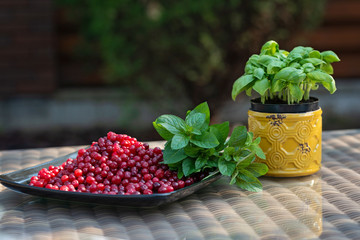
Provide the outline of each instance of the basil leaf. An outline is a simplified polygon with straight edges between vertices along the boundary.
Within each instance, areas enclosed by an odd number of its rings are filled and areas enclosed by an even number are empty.
[[[288,87],[290,91],[290,93],[297,102],[299,102],[302,98],[304,93],[302,89],[296,84],[289,84]]]
[[[171,144],[171,148],[175,150],[177,150],[183,148],[189,143],[190,137],[184,134],[175,134],[173,138],[172,139]]]
[[[268,168],[266,164],[255,162],[254,162],[247,166],[246,169],[247,170],[253,174],[253,176],[258,177],[263,175],[267,173],[268,172]]]
[[[256,77],[258,79],[262,79],[265,73],[265,71],[261,68],[256,68],[254,72],[253,73],[254,77]]]
[[[271,61],[267,66],[267,74],[275,74],[282,68],[286,66],[285,63],[277,60],[273,61]]]
[[[259,64],[267,68],[270,63],[273,62],[279,61],[278,58],[271,56],[267,55],[264,55],[260,56],[260,57],[258,61]]]
[[[338,56],[332,51],[325,51],[321,53],[321,55],[324,61],[328,63],[339,62],[340,60]]]
[[[323,60],[316,58],[305,58],[307,59],[302,59],[304,60],[300,61],[300,64],[310,63],[314,65],[315,66],[325,63]]]
[[[155,129],[162,138],[168,141],[169,140],[171,140],[174,135],[174,134],[171,133],[164,127],[156,121],[159,121],[157,120],[153,122],[153,125]]]
[[[311,63],[304,63],[306,64],[302,65],[303,68],[305,73],[311,72],[311,71],[315,70],[315,68],[313,64]]]
[[[247,138],[247,130],[245,126],[237,126],[239,127],[235,127],[230,137],[228,144],[231,147],[240,147],[244,146],[245,143]]]
[[[163,163],[168,164],[172,164],[177,163],[181,161],[187,157],[187,155],[185,154],[183,149],[174,150],[169,146],[172,144],[167,144],[163,152]]]
[[[274,75],[274,80],[272,81],[283,80],[287,82],[296,83],[298,84],[306,78],[306,74],[300,69],[298,69],[291,67],[288,67],[284,68]]]
[[[227,161],[222,158],[220,158],[218,162],[218,166],[220,173],[226,176],[231,176],[233,173],[236,167],[236,164],[233,162],[231,162]]]
[[[181,133],[183,133],[185,130],[185,121],[177,116],[171,115],[166,114],[161,116],[157,119],[157,123],[163,126],[165,129],[174,134]]]
[[[268,79],[265,78],[259,81],[256,81],[253,87],[253,89],[261,95],[264,95],[266,91],[270,88],[270,83]]]
[[[234,82],[232,92],[232,96],[233,100],[235,100],[237,95],[241,94],[240,93],[248,88],[254,80],[254,77],[251,75],[245,75],[241,77]]]
[[[195,169],[200,169],[205,166],[207,162],[207,158],[205,158],[205,157],[201,155],[196,159],[195,164]]]
[[[206,148],[214,148],[219,145],[219,142],[214,134],[209,132],[205,132],[203,135],[199,136],[194,136],[194,137],[190,139],[190,142],[194,144],[199,147]]]
[[[328,74],[333,74],[334,72],[332,65],[329,63],[325,63],[327,64],[322,64],[320,68],[321,70]]]
[[[275,78],[272,82],[272,91],[275,92],[279,92],[283,90],[286,86],[286,82],[284,80],[280,79],[276,79],[275,81]]]
[[[319,51],[315,50],[314,50],[310,52],[309,55],[310,58],[316,58],[321,59],[321,55]]]
[[[182,170],[184,174],[184,176],[188,176],[193,173],[195,172],[195,167],[194,160],[190,158],[186,158],[182,163]]]
[[[336,90],[335,81],[332,76],[326,73],[319,71],[313,71],[309,73],[307,73],[307,77],[316,82],[319,82],[323,84],[323,85],[331,94],[335,92]]]
[[[278,43],[272,40],[271,40],[267,42],[262,46],[261,50],[261,54],[273,55],[278,52],[279,52],[279,47]]]

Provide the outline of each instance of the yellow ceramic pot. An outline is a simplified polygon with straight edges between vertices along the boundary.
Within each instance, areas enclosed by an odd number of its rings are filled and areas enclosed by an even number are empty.
[[[321,149],[322,127],[322,110],[319,108],[318,110],[301,113],[272,113],[260,112],[248,110],[248,119],[249,131],[253,132],[255,137],[261,137],[261,141],[260,145],[266,156],[266,160],[257,158],[257,161],[267,164],[269,170],[266,176],[283,177],[292,177],[309,175],[319,171],[321,164]]]

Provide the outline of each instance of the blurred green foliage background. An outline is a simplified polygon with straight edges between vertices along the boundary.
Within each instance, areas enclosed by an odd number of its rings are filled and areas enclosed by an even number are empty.
[[[189,101],[194,105],[206,100],[214,111],[226,100],[230,99],[231,88],[235,79],[242,74],[244,65],[251,53],[256,52],[265,41],[273,38],[285,48],[298,44],[301,33],[317,26],[322,18],[325,0],[258,0],[254,1],[244,0],[179,0],[175,1],[163,0],[63,0],[58,2],[59,7],[66,9],[66,17],[79,28],[81,37],[76,50],[76,57],[87,63],[89,69],[99,69],[99,74],[106,84],[132,90],[139,98],[160,99],[175,99]]]

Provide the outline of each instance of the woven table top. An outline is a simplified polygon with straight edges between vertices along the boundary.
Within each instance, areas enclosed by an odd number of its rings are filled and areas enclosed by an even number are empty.
[[[224,177],[205,188],[185,198],[169,204],[153,208],[133,208],[118,206],[88,204],[77,202],[69,202],[38,197],[15,192],[0,185],[0,239],[130,239],[235,239],[360,239],[360,130],[323,132],[323,146],[322,169],[317,173],[308,177],[286,178],[276,178],[264,177],[260,179],[264,186],[264,192],[256,193],[244,191],[228,184],[229,179]],[[82,146],[72,147],[0,151],[0,170],[1,174],[33,166],[73,152]],[[153,141],[152,146],[161,144]]]

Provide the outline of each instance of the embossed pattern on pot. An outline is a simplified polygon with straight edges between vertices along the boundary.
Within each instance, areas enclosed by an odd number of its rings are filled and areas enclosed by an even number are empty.
[[[254,137],[261,137],[261,141],[260,145],[266,156],[266,160],[258,159],[257,161],[266,163],[269,167],[268,176],[283,177],[290,177],[310,175],[318,171],[321,166],[321,158],[322,110],[319,109],[315,111],[303,113],[284,113],[278,114],[257,112],[250,110],[248,112],[249,117],[248,122],[250,131],[254,133]]]

